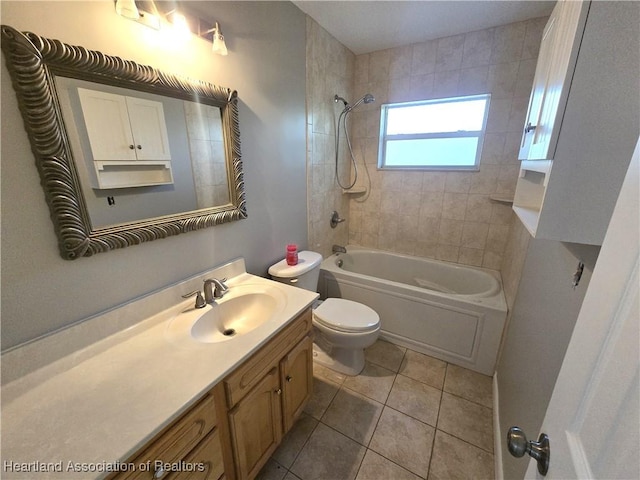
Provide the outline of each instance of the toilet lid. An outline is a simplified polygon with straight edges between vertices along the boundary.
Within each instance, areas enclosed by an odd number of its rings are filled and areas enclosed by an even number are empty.
[[[313,311],[316,321],[330,328],[341,331],[350,332],[360,332],[374,330],[379,326],[379,315],[372,309],[365,305],[349,300],[337,298],[329,298],[322,302],[320,306]]]

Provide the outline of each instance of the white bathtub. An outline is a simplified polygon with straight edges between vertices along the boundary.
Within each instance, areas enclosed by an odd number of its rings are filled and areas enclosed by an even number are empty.
[[[493,375],[498,351],[507,313],[507,309],[499,273],[489,270],[353,246],[348,246],[346,254],[335,254],[322,261],[319,283],[321,298],[336,297],[358,301],[374,309],[381,318],[381,337],[391,342],[488,375]]]

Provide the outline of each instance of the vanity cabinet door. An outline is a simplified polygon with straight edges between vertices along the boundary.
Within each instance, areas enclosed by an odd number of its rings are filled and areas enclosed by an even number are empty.
[[[281,363],[281,382],[283,390],[282,407],[284,432],[289,431],[296,419],[300,414],[311,396],[313,387],[313,344],[311,338],[307,336],[290,352],[284,357]]]
[[[238,479],[250,479],[254,478],[276,449],[282,438],[281,403],[281,390],[278,368],[272,368],[255,386],[229,413],[229,423],[233,448],[236,471]]]

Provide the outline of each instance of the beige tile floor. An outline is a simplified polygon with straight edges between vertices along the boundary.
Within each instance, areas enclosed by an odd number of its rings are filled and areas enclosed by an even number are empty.
[[[411,480],[494,479],[492,415],[492,378],[386,342],[380,340],[366,351],[366,367],[357,377],[348,377],[314,364],[314,393],[303,414],[258,476],[262,480]]]

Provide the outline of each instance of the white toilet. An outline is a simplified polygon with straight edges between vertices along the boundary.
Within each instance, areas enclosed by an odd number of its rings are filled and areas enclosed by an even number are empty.
[[[380,319],[376,312],[363,304],[340,298],[328,298],[313,310],[312,320],[316,335],[314,341],[314,361],[336,371],[349,375],[358,375],[365,366],[364,349],[372,345],[378,337],[380,329]],[[313,291],[317,290],[318,281],[322,256],[315,252],[303,251],[298,254],[298,265],[289,266],[285,259],[271,266],[268,271],[273,280]]]

